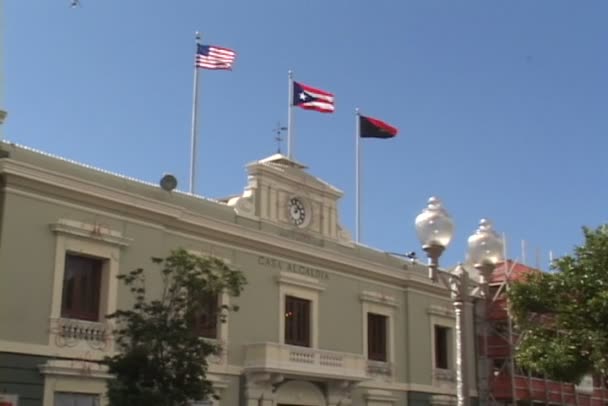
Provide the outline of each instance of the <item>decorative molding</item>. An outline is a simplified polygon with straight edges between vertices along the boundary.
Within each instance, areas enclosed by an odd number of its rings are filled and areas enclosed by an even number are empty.
[[[456,372],[452,369],[448,369],[434,368],[433,371],[433,378],[439,381],[454,383],[456,382]]]
[[[277,283],[281,285],[289,285],[316,291],[321,292],[325,290],[326,286],[317,279],[310,277],[294,273],[288,272],[281,272],[279,276],[277,276]]]
[[[19,354],[61,358],[86,359],[90,362],[100,361],[106,356],[112,356],[116,352],[92,352],[88,350],[67,347],[61,348],[52,347],[48,345],[0,340],[0,348],[5,352]],[[221,364],[217,364],[209,363],[209,372],[218,375],[228,375],[237,376],[242,375],[243,367],[235,365]]]
[[[419,392],[423,392],[431,394],[441,394],[455,396],[455,386],[441,387],[417,383],[393,382],[386,382],[374,380],[368,380],[358,384],[357,387],[361,389],[379,389],[404,392],[410,391]],[[477,397],[478,393],[474,388],[469,391],[471,397]]]
[[[395,370],[394,364],[390,362],[383,362],[379,361],[367,360],[367,373],[370,378],[375,380],[379,380],[388,382],[392,382],[394,380]]]
[[[274,373],[331,379],[336,379],[351,382],[358,382],[367,380],[366,361],[360,354],[356,354],[323,350],[307,347],[294,346],[271,342],[249,344],[245,348],[245,372],[250,373],[264,373],[269,374]]]
[[[131,243],[132,239],[124,237],[119,231],[113,230],[101,224],[89,224],[73,220],[65,219],[59,219],[56,223],[49,225],[52,231],[58,234],[65,234],[104,242],[113,245],[125,247]]]
[[[269,162],[269,159],[274,157],[252,162],[246,166],[250,176],[257,176],[261,175],[266,177],[270,180],[280,179],[281,183],[287,183],[294,187],[301,187],[303,178],[304,178],[307,189],[314,190],[317,194],[331,196],[335,199],[342,197],[343,192],[337,188],[323,180],[308,173],[303,171],[293,172],[289,166],[274,162]],[[302,165],[299,166],[304,169]]]
[[[72,319],[61,318],[57,319],[51,319],[51,323],[50,330],[51,334],[55,336],[55,343],[57,347],[74,347],[78,345],[82,342],[86,342],[91,349],[102,351],[106,351],[110,347],[111,341],[111,332],[112,330],[110,322],[94,322]]]
[[[444,395],[434,394],[436,395],[431,396],[430,403],[433,406],[454,406],[457,404],[455,395]]]
[[[107,367],[95,362],[76,360],[48,360],[45,364],[39,365],[39,369],[42,375],[64,376],[87,377],[97,379],[109,379],[114,377],[106,371],[108,371]]]
[[[338,241],[339,244],[351,248],[355,246],[355,242],[354,242],[351,234],[338,223],[337,225]]]
[[[372,389],[368,389],[364,395],[364,399],[365,398],[369,404],[369,402],[379,402],[385,404],[391,405],[399,400],[397,397],[393,396],[392,392],[384,390]]]
[[[451,309],[447,307],[436,305],[431,305],[427,308],[427,312],[429,315],[447,318],[451,318],[451,319],[455,318],[454,311]]]
[[[373,303],[379,305],[397,308],[399,305],[396,299],[392,296],[386,295],[378,292],[370,291],[363,291],[360,295],[360,300],[363,302]]]
[[[256,209],[252,190],[247,189],[242,196],[232,197],[234,198],[229,199],[227,205],[234,208],[235,213],[240,216],[249,218],[259,220],[259,218],[256,214]]]
[[[210,239],[218,243],[224,243],[242,250],[252,250],[280,255],[298,261],[303,261],[315,266],[322,266],[343,274],[402,288],[409,287],[426,294],[448,295],[447,291],[423,278],[423,266],[416,267],[412,266],[405,272],[398,266],[393,266],[314,246],[255,229],[251,229],[235,223],[206,216],[173,203],[163,202],[151,198],[117,189],[58,172],[49,171],[41,167],[12,159],[0,161],[0,172],[11,175],[4,189],[5,191],[109,216],[139,223],[149,224],[155,228],[162,229],[167,225],[171,225],[173,234],[186,234],[195,239]],[[75,198],[79,197],[93,199],[101,209],[92,210],[91,206],[70,203],[64,200],[49,198],[47,192],[49,188],[55,189],[57,195],[67,198]],[[190,197],[200,201],[201,206],[215,204],[219,208],[224,204],[209,199]],[[134,217],[117,217],[116,212],[125,213],[125,206],[129,207]],[[25,185],[34,192],[23,190]],[[176,193],[181,198],[186,198],[180,193]],[[141,220],[133,220],[136,216]]]

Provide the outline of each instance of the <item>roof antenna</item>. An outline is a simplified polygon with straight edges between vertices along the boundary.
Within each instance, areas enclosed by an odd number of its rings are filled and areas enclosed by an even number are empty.
[[[287,130],[287,127],[283,126],[282,127],[280,121],[279,123],[278,121],[277,126],[274,130],[275,134],[274,138],[277,143],[277,153],[281,155],[281,144],[283,140],[282,133],[282,132]]]

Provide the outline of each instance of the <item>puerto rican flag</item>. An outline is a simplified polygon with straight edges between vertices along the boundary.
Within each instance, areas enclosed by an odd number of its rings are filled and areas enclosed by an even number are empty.
[[[304,109],[313,110],[325,113],[333,113],[335,109],[334,102],[334,95],[328,92],[305,85],[294,81],[293,84],[293,105]]]

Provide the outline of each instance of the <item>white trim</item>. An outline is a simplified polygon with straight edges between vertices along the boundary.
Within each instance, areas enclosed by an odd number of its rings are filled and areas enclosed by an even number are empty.
[[[156,200],[64,174],[43,169],[43,168],[12,159],[6,159],[0,162],[0,172],[9,174],[60,189],[66,197],[71,193],[94,198],[100,202],[114,204],[122,207],[126,205],[139,212],[144,217],[153,216],[175,228],[187,230],[193,226],[197,227],[201,233],[209,233],[238,241],[243,245],[256,244],[261,252],[279,248],[301,255],[330,263],[329,267],[348,269],[347,273],[362,275],[373,275],[377,280],[404,287],[413,284],[424,291],[441,292],[446,291],[432,284],[419,272],[411,271],[403,272],[403,264],[396,266],[374,262],[368,259],[360,258],[300,242],[283,238],[279,236],[244,227],[236,223],[200,215],[181,206]],[[18,183],[10,179],[9,184]],[[329,233],[335,235],[335,229]],[[13,189],[5,186],[5,190]],[[35,195],[39,199],[43,198],[39,195]],[[210,202],[209,204],[222,204]],[[335,211],[330,214],[335,216]]]
[[[113,376],[107,372],[107,367],[95,362],[76,360],[47,360],[47,362],[39,366],[41,374],[46,375],[88,377],[98,379],[108,379]]]
[[[49,360],[44,364],[39,367],[41,372],[44,376],[43,406],[54,406],[55,402],[55,393],[60,392],[65,392],[87,394],[99,396],[101,406],[107,405],[106,390],[106,380],[111,377],[104,368],[94,363],[83,361]]]
[[[235,249],[247,253],[258,255],[262,253],[287,260],[295,260],[291,258],[285,257],[276,252],[262,248],[258,250],[250,249],[236,243],[228,243],[218,244],[217,240],[202,237],[193,233],[168,229],[161,224],[138,220],[133,217],[127,217],[119,215],[111,211],[93,209],[89,206],[85,206],[25,191],[9,186],[4,186],[5,192],[80,210],[87,213],[103,215],[105,217],[140,225],[164,232],[170,235],[177,236],[204,243],[212,243],[225,248]],[[450,301],[447,291],[435,285],[427,283],[424,279],[416,278],[415,285],[409,285],[411,279],[408,274],[414,274],[415,270],[403,272],[402,268],[386,267],[394,271],[399,270],[402,275],[396,280],[389,282],[375,278],[370,278],[364,275],[378,276],[377,267],[383,265],[369,262],[366,271],[360,274],[349,272],[356,268],[351,264],[346,268],[348,271],[340,271],[334,266],[324,266],[315,264],[316,268],[338,275],[360,281],[368,282],[373,280],[375,284],[404,291],[427,295],[441,300]],[[293,244],[303,245],[297,241],[282,239],[271,248],[291,249]],[[253,241],[265,243],[265,238],[259,237]],[[331,259],[319,258],[325,261],[334,260],[335,256],[330,252]],[[318,257],[318,255],[311,255],[309,259]],[[441,295],[436,292],[445,293],[445,295]],[[294,259],[301,262],[303,259]],[[264,234],[267,239],[269,236]]]
[[[400,398],[393,396],[392,392],[384,390],[374,389],[368,389],[364,394],[364,398],[367,404],[375,406],[383,405],[388,406],[394,405]]]
[[[444,306],[436,305],[430,305],[427,309],[427,314],[431,315],[432,318],[432,316],[436,316],[440,318],[444,318],[455,319],[455,317],[453,309]]]
[[[222,392],[229,387],[229,383],[224,379],[221,378],[221,376],[212,373],[208,373],[206,377],[212,384],[213,389],[215,393],[222,397]],[[217,400],[212,398],[210,403],[214,406],[220,406],[222,400]]]
[[[363,345],[362,352],[366,360],[370,361],[368,351],[368,313],[381,315],[387,317],[387,341],[386,345],[387,351],[387,360],[386,362],[388,370],[392,372],[388,378],[395,379],[393,366],[395,362],[395,312],[398,307],[398,303],[392,296],[388,296],[378,292],[370,291],[363,291],[360,295],[360,299],[362,303],[362,325]]]
[[[455,380],[451,379],[455,374],[455,359],[456,355],[455,350],[455,319],[453,310],[442,306],[432,305],[427,308],[427,313],[429,316],[429,323],[431,342],[431,358],[430,363],[431,365],[433,386],[442,387],[455,390]],[[435,352],[435,327],[437,326],[449,328],[448,347],[448,369],[437,368],[435,364],[436,355]]]
[[[414,383],[394,382],[390,382],[371,380],[358,383],[357,388],[362,389],[380,389],[404,392],[412,391],[417,392],[421,392],[435,394],[455,395],[455,390],[451,388],[440,387],[436,387],[429,385]],[[479,393],[475,390],[471,390],[471,396],[476,397]]]
[[[62,322],[61,312],[62,296],[66,253],[70,252],[99,258],[103,261],[98,323],[112,326],[104,317],[116,311],[117,305],[118,283],[117,276],[119,272],[120,256],[121,249],[129,240],[124,238],[120,232],[96,225],[66,219],[62,219],[49,226],[56,235],[56,242],[51,305],[49,319],[49,329],[48,344],[61,352],[68,347],[66,343],[59,335],[58,327]],[[70,343],[69,347],[75,347],[86,352],[93,350],[102,351],[106,353],[113,352],[113,343],[111,339],[107,338],[106,342],[96,343],[92,346],[83,340],[76,340]],[[75,319],[74,323],[81,323]]]
[[[311,301],[310,330],[310,348],[318,349],[319,303],[319,294],[324,288],[322,284],[316,279],[301,275],[285,272],[281,272],[277,278],[277,282],[279,286],[279,300],[280,302],[278,307],[279,327],[278,335],[280,344],[285,344],[285,301],[286,296],[293,296]]]
[[[325,289],[325,285],[317,279],[310,277],[293,273],[285,272],[281,272],[277,277],[277,282],[281,285],[289,285],[294,287],[299,288],[310,290],[315,290],[321,292]]]
[[[303,380],[290,380],[279,385],[274,394],[276,404],[305,405],[323,406],[327,405],[325,394],[321,391],[319,387],[312,382]]]
[[[378,292],[368,291],[363,291],[360,295],[360,300],[363,302],[373,303],[377,304],[381,306],[397,307],[399,306],[397,300],[392,296],[386,295]]]
[[[59,219],[56,223],[49,225],[52,231],[58,234],[63,234],[95,240],[102,241],[106,243],[121,246],[128,246],[133,239],[123,237],[122,233],[118,231],[110,229],[106,226],[102,224],[87,224],[82,222],[66,219]]]
[[[217,336],[214,341],[215,341],[222,346],[222,353],[217,361],[221,364],[226,364],[228,356],[227,354],[229,346],[229,330],[230,314],[225,322],[221,322],[218,316],[216,328]],[[228,266],[232,267],[232,260],[223,256],[214,255],[209,249],[210,252],[206,252],[188,249],[187,252],[200,257],[207,257],[220,259]],[[223,305],[230,306],[230,296],[225,290],[218,295],[218,309],[221,309]]]

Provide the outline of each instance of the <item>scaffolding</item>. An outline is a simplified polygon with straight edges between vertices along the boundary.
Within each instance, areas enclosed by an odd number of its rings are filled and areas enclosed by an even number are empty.
[[[520,279],[531,272],[542,272],[538,269],[529,267],[515,260],[507,260],[496,268],[490,281],[488,298],[478,304],[483,308],[477,314],[477,318],[482,318],[478,324],[479,383],[480,401],[481,405],[515,405],[530,404],[588,406],[608,406],[607,378],[589,377],[578,385],[551,380],[531,373],[517,366],[514,356],[520,336],[513,324],[506,295],[512,282]]]

